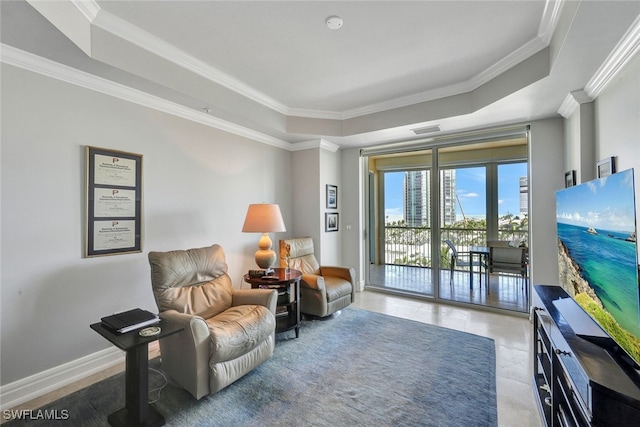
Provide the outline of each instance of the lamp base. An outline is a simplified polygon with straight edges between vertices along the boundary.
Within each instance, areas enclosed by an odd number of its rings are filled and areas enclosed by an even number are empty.
[[[271,250],[258,250],[255,254],[255,262],[260,268],[268,270],[275,264],[277,257],[275,251]]]
[[[259,241],[259,250],[255,254],[255,258],[256,264],[260,267],[264,269],[270,269],[275,263],[277,259],[276,253],[271,249],[272,245],[272,242],[268,234],[264,232]]]

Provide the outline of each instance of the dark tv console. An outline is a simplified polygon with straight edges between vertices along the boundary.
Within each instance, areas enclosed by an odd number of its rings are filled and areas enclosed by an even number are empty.
[[[567,426],[640,426],[640,373],[621,361],[617,356],[603,347],[578,336],[553,302],[559,299],[570,298],[564,304],[577,304],[560,286],[535,285],[533,294],[534,392],[544,425],[548,427]],[[590,322],[596,322],[587,316],[583,321]]]

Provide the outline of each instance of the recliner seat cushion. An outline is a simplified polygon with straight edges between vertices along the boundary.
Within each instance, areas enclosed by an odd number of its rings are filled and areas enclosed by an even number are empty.
[[[217,363],[232,360],[249,352],[265,341],[274,330],[276,320],[266,307],[257,305],[242,305],[232,307],[214,317],[205,320],[210,330],[211,348],[211,358],[210,363]]]

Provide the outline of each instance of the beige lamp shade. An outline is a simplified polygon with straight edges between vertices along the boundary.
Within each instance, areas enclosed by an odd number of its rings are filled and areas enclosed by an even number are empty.
[[[261,268],[268,269],[275,264],[277,257],[275,251],[271,250],[272,242],[268,234],[270,232],[284,232],[286,229],[278,204],[251,204],[248,209],[242,231],[245,232],[253,232],[264,233],[259,241],[259,249],[255,254],[255,260],[257,265]]]

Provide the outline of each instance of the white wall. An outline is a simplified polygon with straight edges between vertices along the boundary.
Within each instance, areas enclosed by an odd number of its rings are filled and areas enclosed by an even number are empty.
[[[319,191],[320,185],[319,181],[320,169],[320,153],[319,149],[309,149],[305,150],[297,151],[292,154],[292,164],[291,173],[288,178],[292,181],[293,200],[293,225],[291,237],[312,237],[314,241],[315,251],[318,252],[319,248],[320,237],[322,232],[320,219],[321,205],[321,197]]]
[[[254,266],[253,256],[259,236],[240,232],[248,204],[266,202],[280,204],[288,231],[293,219],[291,153],[98,93],[3,64],[2,73],[1,187],[2,191],[1,252],[1,380],[4,385],[110,347],[109,343],[89,328],[90,324],[115,311],[136,307],[156,310],[151,291],[147,251],[181,249],[220,243],[224,247],[235,287],[240,287],[242,273]],[[85,176],[84,149],[86,145],[143,154],[143,253],[83,259],[83,231]],[[274,242],[290,233],[272,235]]]
[[[640,209],[640,157],[640,53],[638,53],[599,95],[595,101],[595,107],[596,161],[610,157],[616,157],[616,170],[621,171],[634,168],[636,199],[636,214]],[[640,225],[637,216],[636,223]],[[595,170],[595,163],[592,168]]]
[[[591,104],[579,106],[566,121],[565,140],[565,151],[569,153],[580,153],[570,155],[565,162],[567,171],[573,169],[578,171],[578,182],[585,182],[596,178],[596,162],[607,157],[615,157],[617,172],[634,168],[636,199],[636,223],[640,224],[638,203],[640,196],[640,54],[636,54],[608,84]]]
[[[564,173],[563,122],[561,118],[531,122],[530,130],[529,159],[529,231],[531,268],[530,275],[531,284],[554,285],[558,283],[557,234],[556,228],[555,191],[564,188]]]
[[[353,267],[356,271],[356,278],[361,288],[364,284],[364,262],[363,245],[364,231],[363,204],[364,200],[363,195],[364,188],[363,173],[361,166],[360,150],[355,148],[341,150],[342,184],[340,191],[340,218],[342,234],[342,255],[343,265]]]
[[[341,185],[341,168],[340,153],[326,150],[320,148],[320,186],[319,191],[321,195],[321,219],[320,223],[322,228],[319,252],[322,265],[342,265],[342,236],[345,228],[344,217],[341,213],[344,211],[343,199],[342,194],[345,188]],[[338,187],[338,192],[337,209],[328,209],[326,202],[326,185],[334,185]],[[327,232],[325,228],[325,213],[339,213],[338,231]]]

